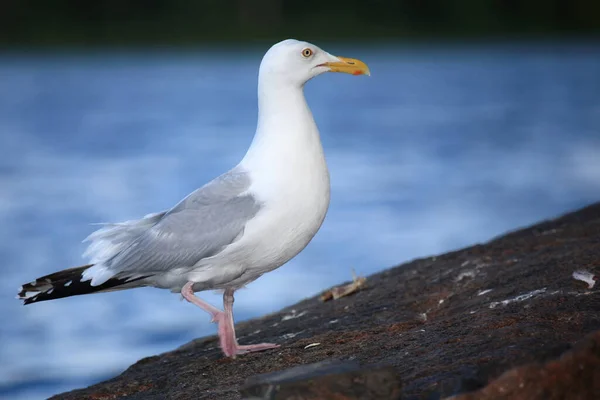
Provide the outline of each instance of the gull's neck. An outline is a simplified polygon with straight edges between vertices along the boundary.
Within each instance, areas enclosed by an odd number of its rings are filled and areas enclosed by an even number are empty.
[[[316,159],[323,159],[323,153],[318,129],[307,103],[303,91],[303,87],[290,84],[284,84],[259,78],[258,93],[258,119],[256,132],[252,143],[241,164],[250,169],[267,165],[281,165],[293,163],[310,163]]]

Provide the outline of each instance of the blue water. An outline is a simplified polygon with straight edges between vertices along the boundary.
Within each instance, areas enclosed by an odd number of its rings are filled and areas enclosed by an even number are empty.
[[[252,139],[257,111],[255,90],[257,67],[265,48],[240,51],[148,52],[109,52],[89,54],[0,54],[0,257],[3,266],[0,284],[0,398],[31,399],[90,384],[119,373],[137,359],[170,350],[194,338],[216,332],[207,315],[169,293],[151,288],[66,299],[23,307],[13,298],[20,284],[56,270],[82,264],[83,239],[95,228],[90,223],[131,219],[172,206],[186,194],[238,162]],[[277,310],[350,277],[352,267],[360,274],[369,274],[413,258],[435,254],[486,240],[505,231],[547,218],[600,199],[600,44],[535,44],[412,48],[404,47],[328,46],[330,52],[364,59],[372,69],[371,78],[332,74],[322,76],[307,84],[306,95],[319,125],[331,173],[332,203],[324,226],[306,250],[284,267],[266,275],[239,292],[236,303],[237,319],[249,318]],[[202,297],[219,305],[220,295],[207,293]]]

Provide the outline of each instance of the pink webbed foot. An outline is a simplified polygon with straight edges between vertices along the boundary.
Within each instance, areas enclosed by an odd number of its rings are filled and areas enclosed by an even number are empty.
[[[280,345],[269,343],[259,343],[261,344],[243,345],[237,345],[236,352],[237,350],[237,354],[243,354],[253,352],[257,352],[272,349],[281,347],[280,346]]]
[[[238,345],[231,317],[224,312],[216,316],[216,323],[218,323],[218,334],[220,346],[225,356],[234,358],[238,355],[281,347],[276,344],[266,343],[247,345]]]
[[[199,307],[211,315],[211,322],[218,323],[218,334],[220,347],[225,355],[233,358],[237,355],[253,352],[262,351],[280,347],[277,344],[265,343],[249,345],[239,345],[237,342],[233,317],[233,304],[234,300],[233,293],[233,289],[226,289],[224,295],[224,312],[195,296],[192,282],[188,282],[182,289],[181,293],[185,299]]]

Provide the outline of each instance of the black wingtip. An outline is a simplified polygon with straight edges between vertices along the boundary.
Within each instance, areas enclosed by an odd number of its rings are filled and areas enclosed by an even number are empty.
[[[83,272],[94,264],[89,264],[82,266],[63,270],[39,278],[31,282],[22,285],[18,294],[18,298],[23,301],[23,306],[40,301],[51,300],[59,298],[66,297],[79,294],[70,290],[65,290],[72,286],[73,282],[81,282]]]
[[[110,290],[120,290],[119,286],[123,286],[148,277],[149,276],[143,276],[132,279],[128,278],[112,278],[100,285],[92,286],[90,280],[81,281],[84,271],[94,265],[92,264],[64,270],[39,278],[32,282],[23,285],[18,294],[18,298],[23,301],[23,305],[39,302],[80,295],[95,293]]]

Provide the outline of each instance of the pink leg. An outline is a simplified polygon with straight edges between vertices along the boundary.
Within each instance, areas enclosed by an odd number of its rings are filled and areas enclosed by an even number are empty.
[[[182,296],[189,302],[199,307],[210,314],[212,318],[210,322],[218,322],[221,317],[222,319],[224,312],[195,296],[193,289],[193,282],[189,282],[185,284],[181,291]]]
[[[232,289],[226,289],[223,297],[224,311],[226,319],[223,323],[227,326],[223,328],[224,332],[228,336],[225,340],[221,340],[222,348],[226,355],[233,357],[236,355],[276,348],[280,346],[276,344],[265,343],[250,345],[238,345],[235,333],[233,314],[234,290]]]
[[[182,289],[181,293],[184,298],[191,303],[196,305],[211,315],[211,322],[218,323],[218,333],[220,345],[224,353],[228,357],[235,358],[236,355],[279,347],[279,345],[265,343],[254,345],[250,345],[242,346],[238,345],[235,332],[233,317],[233,306],[234,298],[232,289],[226,289],[224,295],[223,299],[225,311],[220,310],[208,303],[195,296],[193,289],[193,282],[188,282]]]

